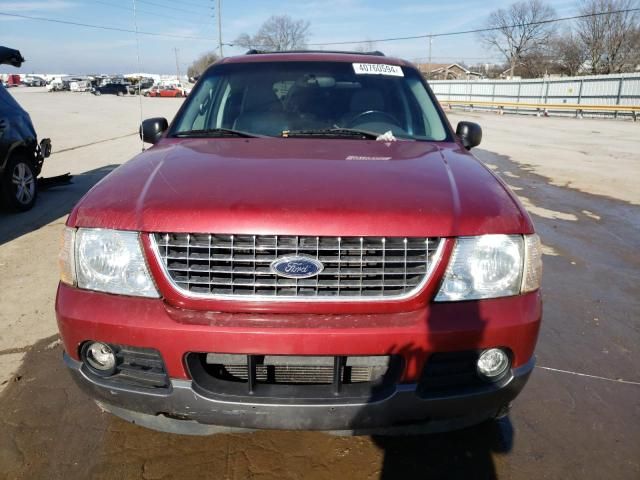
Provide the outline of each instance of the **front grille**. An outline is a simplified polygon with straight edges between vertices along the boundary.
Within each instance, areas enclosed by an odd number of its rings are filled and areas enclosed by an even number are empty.
[[[304,384],[331,385],[336,379],[336,375],[342,384],[370,382],[380,380],[388,369],[389,357],[338,357],[255,356],[255,381],[259,383],[272,384],[288,384],[293,385]],[[250,362],[247,356],[241,355],[225,355],[207,354],[206,361],[210,368],[210,373],[215,377],[222,380],[248,382],[250,375]]]
[[[193,387],[199,394],[213,398],[234,398],[249,397],[262,401],[305,401],[323,399],[329,402],[380,398],[391,393],[399,380],[403,366],[402,358],[398,356],[311,356],[232,354],[190,352],[186,357],[186,364],[193,383]]]
[[[414,293],[425,284],[440,251],[441,240],[437,238],[333,237],[301,236],[198,234],[179,233],[155,233],[153,237],[154,248],[168,276],[179,289],[189,295],[207,297],[227,296],[295,298],[300,297],[311,300],[333,298],[345,299],[405,297]],[[303,279],[282,278],[272,271],[271,263],[284,256],[303,256],[321,261],[325,268],[315,277]]]
[[[333,368],[325,366],[283,366],[257,365],[256,370],[256,378],[258,382],[281,384],[331,384],[333,380]],[[350,383],[366,382],[371,380],[372,376],[372,367],[343,367],[345,372],[342,376],[348,378]],[[225,373],[232,377],[247,381],[248,377],[246,365],[223,365],[222,367]]]

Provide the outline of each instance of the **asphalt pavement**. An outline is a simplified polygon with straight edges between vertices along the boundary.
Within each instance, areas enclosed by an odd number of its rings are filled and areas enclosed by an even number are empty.
[[[507,419],[447,434],[400,437],[342,437],[316,432],[270,431],[214,435],[210,437],[185,437],[146,430],[104,413],[73,384],[63,365],[53,309],[56,278],[55,255],[64,217],[75,201],[103,175],[135,153],[139,146],[130,128],[84,136],[78,131],[73,139],[63,138],[69,146],[93,144],[61,154],[55,171],[67,168],[79,175],[75,184],[46,191],[33,212],[22,217],[0,214],[0,369],[4,374],[0,404],[0,478],[17,479],[188,479],[328,479],[462,478],[467,479],[640,479],[640,283],[640,206],[627,201],[568,187],[544,175],[525,158],[508,157],[508,147],[494,152],[491,137],[501,135],[500,122],[520,125],[519,132],[536,119],[475,115],[492,126],[484,134],[489,139],[475,154],[515,189],[531,213],[544,244],[544,319],[537,350],[538,366]],[[85,97],[81,100],[116,113],[131,99]],[[621,123],[611,120],[585,124],[585,128],[616,129]],[[144,103],[150,109],[176,110],[178,101],[171,105]],[[75,97],[44,97],[48,100],[74,105]],[[92,155],[83,166],[78,157]],[[128,103],[126,112],[136,110]]]

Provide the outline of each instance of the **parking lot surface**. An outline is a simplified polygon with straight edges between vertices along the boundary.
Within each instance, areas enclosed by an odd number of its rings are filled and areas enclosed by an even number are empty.
[[[638,183],[640,176],[640,124],[620,121],[522,117],[460,112],[448,113],[453,124],[464,118],[482,124],[485,140],[475,154],[512,186],[530,212],[545,245],[544,320],[537,350],[538,367],[507,419],[452,433],[403,437],[340,437],[323,433],[274,431],[221,434],[209,437],[188,437],[152,432],[104,413],[75,387],[62,364],[53,308],[57,277],[56,257],[63,223],[74,203],[102,177],[141,150],[136,130],[140,117],[138,98],[63,93],[49,94],[40,89],[18,89],[11,91],[31,114],[39,135],[52,137],[55,154],[45,163],[44,177],[71,171],[75,182],[43,191],[33,211],[19,215],[0,214],[0,478],[17,479],[160,479],[183,478],[240,479],[401,478],[560,479],[640,479],[640,284],[640,206]],[[143,116],[173,116],[182,99],[143,99]]]

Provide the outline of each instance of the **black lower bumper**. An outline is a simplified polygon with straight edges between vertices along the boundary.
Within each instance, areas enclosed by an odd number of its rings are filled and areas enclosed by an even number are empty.
[[[172,379],[170,388],[160,392],[151,390],[111,385],[86,373],[81,364],[65,354],[64,359],[78,385],[105,409],[129,421],[157,430],[186,434],[209,434],[232,429],[249,429],[327,430],[354,434],[390,433],[395,429],[402,431],[418,429],[419,433],[451,430],[468,426],[494,417],[519,394],[527,381],[536,361],[532,358],[527,364],[513,370],[511,375],[497,385],[488,385],[484,388],[455,395],[428,397],[418,395],[415,384],[401,384],[389,395],[382,399],[347,403],[325,402],[297,404],[293,401],[262,403],[246,399],[241,402],[224,400],[201,395],[193,389],[191,381]]]

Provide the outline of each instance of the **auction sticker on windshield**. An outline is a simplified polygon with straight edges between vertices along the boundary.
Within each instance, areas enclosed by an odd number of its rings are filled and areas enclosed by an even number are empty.
[[[395,65],[379,64],[353,63],[353,67],[356,74],[374,74],[395,76],[402,77],[404,76],[403,72],[401,67]]]

